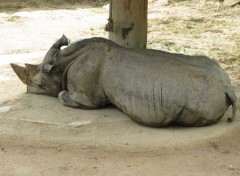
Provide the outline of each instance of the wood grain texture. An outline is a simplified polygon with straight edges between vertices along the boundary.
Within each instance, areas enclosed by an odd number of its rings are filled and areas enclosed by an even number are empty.
[[[113,28],[113,32],[109,32],[109,39],[125,47],[132,48],[146,48],[147,38],[147,14],[148,0],[115,0],[113,1],[112,2],[112,10]]]

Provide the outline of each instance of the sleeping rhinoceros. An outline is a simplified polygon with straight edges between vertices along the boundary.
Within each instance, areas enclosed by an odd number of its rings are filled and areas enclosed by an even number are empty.
[[[23,83],[27,84],[27,92],[34,93],[46,94],[54,96],[58,96],[63,105],[72,107],[90,109],[101,108],[111,103],[129,116],[133,121],[147,126],[158,127],[166,126],[170,124],[174,124],[186,126],[204,126],[212,124],[221,119],[231,104],[233,111],[233,115],[228,121],[232,121],[236,114],[236,97],[232,88],[229,77],[223,69],[215,61],[203,56],[190,56],[179,54],[174,54],[162,51],[142,49],[129,49],[122,47],[111,41],[103,38],[95,38],[85,39],[74,43],[61,50],[61,46],[68,45],[68,40],[64,35],[50,48],[41,64],[37,65],[26,64],[26,68],[14,64],[10,64]]]

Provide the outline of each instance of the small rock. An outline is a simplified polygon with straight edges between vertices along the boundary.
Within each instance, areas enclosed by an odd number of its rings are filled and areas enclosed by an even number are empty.
[[[91,123],[92,122],[88,120],[86,121],[77,121],[69,123],[68,125],[76,128],[81,127],[87,125]]]
[[[219,149],[219,146],[215,143],[217,142],[211,141],[208,143],[215,149]]]
[[[235,168],[231,165],[229,165],[228,169],[229,167],[229,170],[235,170]]]
[[[4,113],[10,111],[11,110],[11,106],[0,106],[0,113]]]
[[[7,152],[5,148],[1,148],[2,153],[3,152]]]

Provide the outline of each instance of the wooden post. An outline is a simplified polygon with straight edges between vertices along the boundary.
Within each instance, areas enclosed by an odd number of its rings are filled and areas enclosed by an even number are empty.
[[[109,39],[125,47],[132,48],[146,48],[147,38],[147,14],[148,0],[110,0],[109,13],[110,13],[109,18],[109,22],[106,26],[106,30],[109,31]]]

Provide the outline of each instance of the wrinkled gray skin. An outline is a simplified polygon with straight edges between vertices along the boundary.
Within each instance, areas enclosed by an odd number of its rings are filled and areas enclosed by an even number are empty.
[[[228,121],[232,121],[236,114],[236,97],[232,89],[229,77],[221,67],[215,61],[202,56],[188,56],[180,54],[174,54],[156,50],[136,49],[127,49],[120,46],[109,40],[101,38],[91,38],[76,42],[61,50],[60,47],[68,44],[67,38],[63,36],[49,50],[41,64],[37,66],[37,70],[35,75],[27,79],[32,83],[28,87],[28,92],[49,94],[55,96],[58,94],[59,99],[63,105],[73,107],[91,109],[100,108],[112,103],[136,122],[147,126],[158,127],[166,126],[170,124],[174,124],[186,126],[204,126],[212,124],[218,121],[225,113],[231,104],[233,108],[233,116]],[[37,86],[38,82],[42,82],[41,87]],[[12,65],[13,68],[17,65]]]

